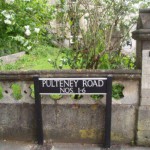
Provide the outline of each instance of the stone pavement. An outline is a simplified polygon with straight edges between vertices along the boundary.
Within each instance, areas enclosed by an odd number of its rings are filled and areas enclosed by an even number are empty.
[[[97,145],[89,144],[71,144],[71,143],[69,144],[55,143],[51,145],[52,144],[46,144],[43,146],[38,146],[37,144],[31,143],[16,142],[4,141],[0,141],[0,150],[105,150],[107,149],[101,148]],[[150,147],[133,147],[125,145],[114,145],[108,150],[150,150]]]

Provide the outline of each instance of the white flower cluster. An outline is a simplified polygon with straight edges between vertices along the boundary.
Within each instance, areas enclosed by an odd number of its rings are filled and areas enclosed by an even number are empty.
[[[25,47],[28,49],[26,50],[29,50],[33,47],[31,46],[30,45],[29,41],[24,38],[23,36],[18,35],[14,37],[11,38],[14,39],[16,41],[17,41]]]
[[[28,46],[27,48],[29,51],[32,47],[33,46]]]
[[[5,10],[4,10],[0,13],[5,17],[4,22],[4,23],[9,25],[13,24],[14,16],[15,15],[11,12],[9,12]]]
[[[40,32],[40,28],[36,28],[35,27],[34,32],[38,34]]]
[[[25,34],[25,35],[30,36],[31,35],[30,26],[28,25],[26,26],[25,27],[25,31],[26,29]]]
[[[26,42],[22,45],[28,49],[26,50],[30,50],[32,47],[32,45],[31,47],[28,40],[26,40]]]
[[[28,11],[32,11],[34,9],[30,7],[27,7],[26,10]]]
[[[30,26],[28,25],[26,26],[25,27],[25,34],[26,36],[30,36],[31,34]],[[40,28],[34,28],[34,32],[38,34],[40,32]]]
[[[12,39],[18,42],[23,45],[26,39],[22,36],[18,35],[14,37],[12,35],[11,37]]]
[[[62,58],[59,60],[63,63],[61,64],[66,64],[67,63],[67,59],[63,58]]]
[[[52,60],[50,59],[48,59],[48,61],[50,64]]]
[[[9,4],[13,4],[15,0],[5,0],[5,3]]]

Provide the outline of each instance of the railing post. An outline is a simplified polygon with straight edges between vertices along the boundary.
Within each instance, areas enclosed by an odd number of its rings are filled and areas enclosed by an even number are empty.
[[[106,103],[105,118],[105,136],[104,147],[106,148],[110,148],[111,144],[111,114],[112,100],[112,77],[108,77],[107,80],[107,88]]]
[[[43,129],[42,114],[42,110],[41,101],[41,97],[39,93],[39,82],[38,77],[34,77],[33,80],[34,78],[34,87],[35,101],[35,111],[36,115],[35,113],[36,118],[36,122],[37,132],[36,130],[37,136],[37,140],[38,144],[43,145]]]

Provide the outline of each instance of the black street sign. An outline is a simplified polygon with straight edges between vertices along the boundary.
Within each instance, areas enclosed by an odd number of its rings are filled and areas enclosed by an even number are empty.
[[[66,94],[64,95],[73,94],[85,94],[83,95],[90,94],[97,94],[101,93],[102,94],[106,94],[107,92],[107,78],[68,78],[70,79],[62,78],[39,78],[39,93],[42,94]]]
[[[106,100],[105,119],[105,128],[104,147],[106,148],[110,148],[111,144],[111,116],[112,96],[112,77],[102,78],[42,78],[34,77],[34,83],[35,103],[36,120],[37,128],[37,138],[38,144],[44,145],[43,144],[43,131],[42,112],[41,99],[41,95],[58,94],[66,95],[73,94],[80,94],[84,95],[91,94],[89,95],[96,94],[106,94]]]

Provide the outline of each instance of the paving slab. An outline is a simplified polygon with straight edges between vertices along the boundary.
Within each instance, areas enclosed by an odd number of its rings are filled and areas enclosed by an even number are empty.
[[[0,150],[31,150],[33,146],[33,144],[20,142],[12,142],[4,141],[0,141]]]
[[[135,147],[124,145],[112,145],[111,148],[105,149],[107,148],[103,148],[98,145],[90,144],[60,144],[56,143],[58,144],[53,144],[53,146],[51,150],[150,150],[150,147]]]
[[[36,143],[26,143],[22,142],[6,141],[0,141],[0,150],[150,150],[150,147],[137,147],[131,146],[133,147],[126,145],[112,145],[110,149],[106,149],[99,146],[100,145],[90,144],[85,144],[63,143],[44,144],[43,146],[35,144]]]

